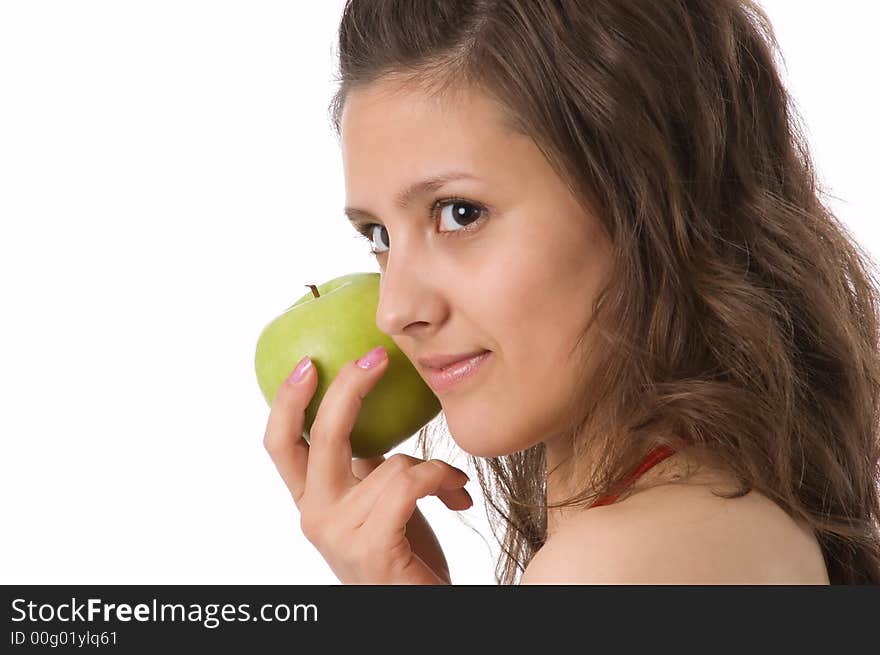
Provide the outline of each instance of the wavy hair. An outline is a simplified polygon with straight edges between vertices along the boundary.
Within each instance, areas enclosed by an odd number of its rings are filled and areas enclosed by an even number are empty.
[[[654,446],[688,444],[705,463],[733,473],[740,487],[727,498],[757,490],[815,531],[832,584],[880,583],[880,442],[878,438],[878,286],[871,270],[877,266],[823,201],[798,112],[777,71],[778,44],[766,13],[749,0],[347,0],[338,32],[339,86],[329,108],[336,136],[348,92],[386,77],[442,101],[463,87],[477,89],[495,101],[505,126],[531,138],[582,205],[600,221],[612,245],[612,275],[593,303],[593,315],[581,334],[579,384],[573,389],[565,432],[574,453],[565,473],[580,492],[549,507],[584,506],[607,492]],[[494,574],[499,584],[511,584],[546,540],[547,496],[544,444],[505,456],[470,460],[491,512],[490,523],[502,549]],[[428,458],[428,426],[418,433],[423,455]],[[580,471],[589,452],[590,476]]]

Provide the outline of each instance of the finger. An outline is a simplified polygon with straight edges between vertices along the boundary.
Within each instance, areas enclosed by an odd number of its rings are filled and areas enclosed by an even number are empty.
[[[357,496],[358,502],[362,506],[362,510],[366,513],[378,502],[381,495],[387,487],[391,484],[393,479],[411,468],[426,463],[424,460],[401,453],[396,453],[382,463],[359,483]],[[442,465],[446,466],[458,473],[457,482],[451,489],[440,489],[436,495],[451,509],[465,509],[471,505],[472,501],[468,493],[462,486],[468,481],[466,473],[457,468],[443,462]]]
[[[473,500],[466,488],[463,486],[450,490],[440,490],[435,495],[451,510],[456,511],[460,511],[468,509],[473,506]]]
[[[358,484],[356,493],[350,502],[356,503],[359,511],[366,517],[382,493],[388,485],[389,481],[406,470],[426,461],[403,453],[396,453],[378,464],[372,471],[368,471]],[[365,463],[363,469],[368,468]]]
[[[305,488],[309,451],[309,446],[303,437],[304,418],[305,410],[315,391],[318,379],[314,365],[310,364],[301,379],[295,383],[289,376],[278,388],[272,404],[263,443],[284,482],[298,507]]]
[[[366,522],[373,524],[374,529],[394,531],[407,524],[416,508],[418,499],[430,495],[440,495],[448,497],[447,491],[461,490],[468,478],[459,470],[440,460],[429,460],[410,468],[390,481],[371,510]]]
[[[308,494],[327,501],[338,498],[343,492],[360,482],[352,472],[352,453],[350,436],[363,404],[363,400],[388,368],[387,352],[381,351],[384,356],[370,368],[363,368],[356,362],[363,362],[364,358],[346,363],[332,381],[325,393],[310,431],[309,472],[306,482]]]
[[[380,492],[386,487],[390,479],[410,468],[426,461],[403,453],[395,453],[395,454],[381,462],[371,471],[364,477],[359,485],[359,493],[370,496],[372,491]]]
[[[362,480],[372,473],[376,469],[385,461],[385,457],[382,455],[369,458],[357,458],[352,460],[352,472],[358,479]]]

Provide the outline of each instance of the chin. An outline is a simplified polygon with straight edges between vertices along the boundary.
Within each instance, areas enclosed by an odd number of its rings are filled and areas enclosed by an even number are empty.
[[[507,456],[512,454],[517,451],[510,451],[509,449],[493,450],[486,450],[478,448],[476,449],[468,449],[461,447],[465,452],[472,456],[482,458],[495,458]]]
[[[475,397],[469,402],[462,402],[468,396],[461,396],[453,404],[441,399],[445,424],[450,435],[460,449],[473,457],[500,457],[510,455],[539,443],[541,439],[535,439],[531,431],[524,432],[510,428],[518,424],[517,418],[510,416],[499,417],[495,411],[488,411],[483,397],[472,391]]]
[[[497,443],[493,438],[495,433],[478,430],[456,430],[449,426],[449,432],[458,447],[471,456],[485,458],[511,455],[519,450],[508,442]]]

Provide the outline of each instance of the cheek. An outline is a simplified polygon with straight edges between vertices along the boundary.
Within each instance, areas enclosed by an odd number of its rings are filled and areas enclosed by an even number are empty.
[[[547,303],[555,294],[556,275],[546,256],[539,254],[533,249],[520,248],[513,251],[510,256],[496,266],[492,282],[492,296],[500,309],[498,313],[519,321],[524,317],[531,318],[539,318],[545,314],[546,310],[552,303]]]
[[[445,417],[451,436],[462,450],[477,457],[499,457],[521,451],[544,441],[558,432],[562,424],[563,403],[571,386],[572,373],[547,358],[525,354],[513,364],[502,358],[495,359],[494,368],[481,385],[468,394],[451,399],[444,405]]]
[[[584,317],[581,310],[592,295],[600,272],[600,262],[579,228],[554,223],[544,226],[536,222],[526,223],[529,229],[511,234],[510,239],[499,245],[498,252],[503,253],[485,273],[481,287],[484,291],[483,297],[492,299],[492,313],[503,321],[501,325],[530,340],[539,335],[542,341],[557,341],[570,331],[570,324]]]
[[[550,383],[557,376],[553,375],[567,365],[571,358],[570,353],[589,319],[593,284],[592,273],[583,266],[548,266],[545,258],[541,265],[513,267],[500,284],[491,306],[493,335],[505,356],[505,362],[520,375],[527,375],[529,371],[546,374]]]
[[[450,402],[446,418],[450,433],[461,448],[472,455],[486,457],[506,455],[523,450],[554,436],[563,424],[563,414],[576,377],[576,359],[571,353],[589,317],[593,291],[597,283],[598,269],[590,261],[585,248],[571,244],[551,246],[544,240],[544,250],[519,244],[502,250],[507,256],[497,262],[480,277],[479,322],[485,325],[493,342],[485,345],[497,350],[489,375],[473,393]]]

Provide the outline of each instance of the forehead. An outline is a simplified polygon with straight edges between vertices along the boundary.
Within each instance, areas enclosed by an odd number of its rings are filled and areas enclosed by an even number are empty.
[[[485,174],[503,164],[508,170],[522,155],[523,137],[508,130],[496,105],[485,94],[463,88],[441,97],[389,82],[380,81],[351,92],[346,100],[340,123],[342,155],[349,196],[357,190],[351,187],[356,182],[368,186],[379,177],[394,175],[401,183],[430,176],[440,170],[456,169]]]

